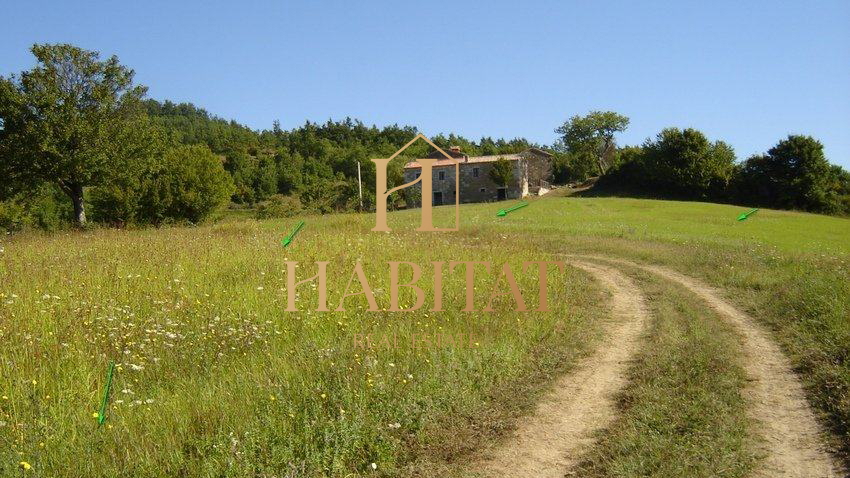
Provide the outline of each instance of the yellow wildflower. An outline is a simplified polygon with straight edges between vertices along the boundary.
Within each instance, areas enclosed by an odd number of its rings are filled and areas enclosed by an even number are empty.
[[[19,464],[20,468],[21,468],[24,470],[30,470],[32,467],[29,463],[25,461],[21,461]]]

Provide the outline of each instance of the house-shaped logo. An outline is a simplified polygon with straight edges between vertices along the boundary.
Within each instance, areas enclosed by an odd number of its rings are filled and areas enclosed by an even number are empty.
[[[437,146],[424,135],[420,133],[396,152],[390,157],[370,160],[376,165],[376,224],[372,231],[390,231],[387,222],[387,199],[394,192],[420,183],[422,202],[420,227],[415,230],[428,232],[441,231],[459,231],[460,177],[460,162]],[[455,195],[454,203],[455,211],[455,221],[454,228],[434,228],[433,223],[433,216],[432,201],[427,199],[433,196],[433,166],[439,162],[443,166],[447,161],[454,163]],[[397,187],[387,190],[387,169],[389,162],[395,158],[411,145],[419,139],[423,139],[441,155],[445,158],[428,158],[416,159],[421,168],[421,173],[413,180]]]

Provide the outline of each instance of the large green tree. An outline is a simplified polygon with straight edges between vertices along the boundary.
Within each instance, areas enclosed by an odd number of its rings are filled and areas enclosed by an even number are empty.
[[[512,162],[504,158],[498,158],[493,164],[489,172],[490,179],[499,186],[505,187],[514,179],[514,170]]]
[[[691,128],[681,130],[677,128],[667,128],[657,135],[654,141],[648,140],[643,146],[642,158],[644,170],[644,182],[653,185],[663,193],[695,199],[722,199],[734,172],[736,158],[733,149],[723,141],[710,142],[702,132]]]
[[[757,155],[748,159],[741,168],[739,186],[739,195],[742,200],[759,205],[789,209],[797,209],[820,212],[841,212],[840,198],[843,194],[842,169],[831,167],[824,154],[822,144],[811,136],[790,135],[768,151],[766,155]]]
[[[554,131],[561,135],[562,146],[574,156],[591,155],[595,160],[600,174],[604,174],[608,167],[616,147],[615,134],[624,131],[629,126],[629,118],[612,111],[593,111],[585,116],[573,116]]]
[[[141,101],[146,91],[145,87],[133,85],[134,71],[121,65],[115,55],[101,62],[98,53],[65,44],[37,44],[30,49],[37,61],[37,66],[16,76],[0,77],[0,159],[4,170],[11,171],[17,181],[32,189],[44,181],[55,183],[72,201],[75,221],[81,225],[87,222],[83,198],[84,188],[108,183],[118,174],[127,174],[143,165],[157,147],[156,134],[149,125]]]

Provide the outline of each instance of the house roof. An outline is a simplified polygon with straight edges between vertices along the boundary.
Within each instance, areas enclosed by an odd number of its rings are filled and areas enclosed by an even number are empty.
[[[536,148],[530,148],[520,153],[495,155],[477,156],[463,156],[456,159],[449,159],[444,157],[436,162],[433,167],[453,166],[457,164],[480,163],[494,162],[502,158],[508,160],[518,160],[524,158],[526,153],[532,153],[536,155],[547,157],[553,156],[550,153]],[[412,161],[405,164],[404,169],[410,169],[421,168],[421,164],[417,161]]]
[[[455,159],[440,159],[434,163],[433,167],[453,166],[457,164],[478,163],[494,162],[501,158],[508,160],[517,160],[521,157],[517,154],[510,154],[508,155],[501,155],[479,156],[467,157]],[[417,161],[410,161],[404,167],[404,169],[421,168],[421,164]]]

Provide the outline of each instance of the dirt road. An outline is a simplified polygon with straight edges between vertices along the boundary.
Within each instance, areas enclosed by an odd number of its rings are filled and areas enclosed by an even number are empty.
[[[609,334],[592,354],[584,359],[569,373],[558,380],[551,391],[539,403],[534,414],[522,420],[513,434],[494,448],[485,452],[469,468],[476,476],[499,477],[565,477],[594,442],[594,436],[616,418],[615,396],[626,384],[626,373],[629,362],[640,348],[640,337],[649,319],[645,296],[621,270],[636,268],[655,274],[692,292],[737,328],[743,339],[744,369],[750,379],[744,393],[750,405],[750,413],[760,427],[756,430],[764,459],[754,477],[835,478],[846,476],[839,463],[824,446],[820,427],[807,401],[801,384],[783,353],[756,321],[724,299],[719,291],[696,279],[667,268],[598,255],[566,255],[569,264],[586,271],[611,293],[610,304],[613,323],[608,326]]]
[[[744,338],[745,370],[750,379],[748,388],[745,392],[751,407],[751,414],[760,425],[759,436],[763,442],[761,450],[765,457],[762,467],[755,475],[761,477],[772,477],[817,478],[845,476],[836,460],[826,449],[821,438],[822,432],[813,412],[806,399],[801,382],[792,369],[788,360],[762,327],[756,321],[724,299],[720,292],[699,280],[661,266],[641,264],[630,261],[602,256],[568,256],[582,259],[637,268],[650,272],[684,287],[704,300],[708,305],[736,327]]]
[[[611,293],[610,302],[613,321],[608,335],[592,354],[581,361],[572,372],[558,380],[551,392],[544,396],[533,415],[523,420],[513,435],[469,467],[480,476],[497,477],[562,478],[577,462],[582,453],[592,444],[594,434],[610,423],[616,416],[615,395],[626,383],[626,371],[630,360],[638,349],[639,339],[649,317],[643,295],[631,280],[613,268],[584,261],[571,261],[571,265],[587,271]]]

